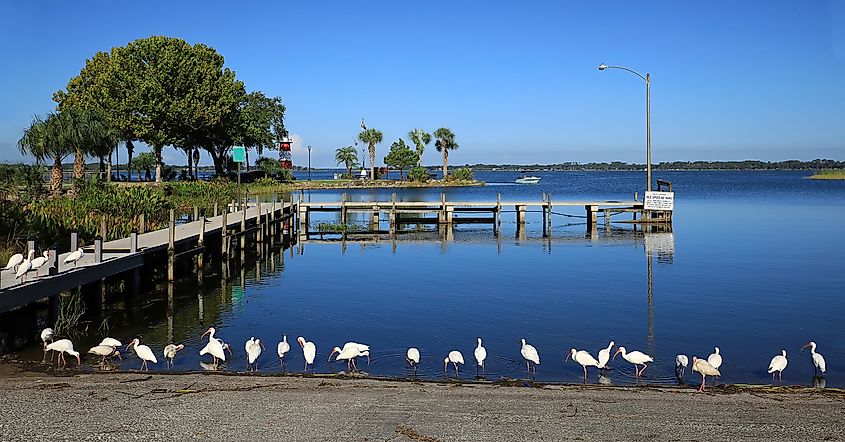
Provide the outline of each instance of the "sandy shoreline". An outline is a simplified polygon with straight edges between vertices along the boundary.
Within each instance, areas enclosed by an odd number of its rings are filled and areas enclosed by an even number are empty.
[[[394,440],[398,441],[615,440],[799,440],[845,440],[845,391],[837,389],[817,390],[808,388],[722,387],[700,395],[689,389],[657,387],[507,386],[500,384],[469,384],[319,377],[186,374],[109,373],[50,373],[19,364],[1,364],[0,385],[4,393],[0,405],[0,440],[141,440]]]

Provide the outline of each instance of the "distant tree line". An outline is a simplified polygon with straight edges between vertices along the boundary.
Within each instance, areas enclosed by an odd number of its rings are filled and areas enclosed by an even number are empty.
[[[755,160],[733,161],[680,161],[656,163],[651,166],[655,170],[811,170],[834,169],[845,169],[845,161],[839,161],[827,159],[816,159],[811,161],[790,160],[773,162]],[[565,171],[634,171],[645,170],[645,164],[618,162],[594,162],[586,163],[566,162],[568,163],[548,164],[517,165],[509,164],[483,164],[466,165],[476,170],[534,170]]]

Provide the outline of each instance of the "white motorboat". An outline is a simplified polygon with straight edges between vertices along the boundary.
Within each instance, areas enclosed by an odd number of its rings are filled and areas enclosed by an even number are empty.
[[[540,179],[539,177],[531,175],[527,175],[527,176],[524,175],[519,177],[515,180],[515,183],[522,184],[535,184],[539,183]]]

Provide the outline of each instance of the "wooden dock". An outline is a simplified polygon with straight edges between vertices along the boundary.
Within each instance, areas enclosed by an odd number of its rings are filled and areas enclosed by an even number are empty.
[[[434,224],[448,226],[465,223],[491,223],[496,231],[500,227],[503,213],[514,212],[518,232],[524,229],[527,212],[532,209],[542,213],[544,237],[551,231],[552,216],[557,214],[556,209],[584,208],[585,214],[585,223],[588,231],[595,230],[603,215],[606,226],[611,223],[610,215],[630,213],[633,219],[613,222],[644,224],[671,224],[672,220],[671,212],[645,210],[643,202],[636,200],[607,200],[603,201],[587,200],[553,200],[551,194],[543,194],[539,201],[502,201],[500,193],[495,201],[447,201],[444,193],[438,201],[397,201],[395,192],[390,201],[348,201],[344,193],[340,202],[298,202],[299,235],[306,237],[313,232],[309,230],[312,213],[339,213],[341,225],[347,225],[350,213],[360,213],[369,214],[370,231],[379,231],[379,225],[382,214],[387,213],[390,234],[394,233],[400,224]]]
[[[0,275],[0,313],[77,287],[96,282],[127,271],[141,269],[151,256],[166,256],[168,280],[174,281],[174,261],[182,255],[196,256],[200,267],[205,253],[220,253],[225,260],[237,239],[242,250],[248,240],[257,242],[272,241],[277,237],[290,238],[295,223],[290,219],[296,215],[296,204],[282,203],[252,203],[244,205],[229,204],[219,215],[206,217],[196,216],[194,220],[178,224],[171,209],[169,228],[139,234],[133,233],[128,237],[106,242],[95,240],[94,244],[83,247],[84,255],[75,265],[62,263],[70,252],[57,254],[55,250],[50,250],[48,262],[36,272],[32,271],[27,274],[25,281],[15,279],[13,270],[3,271]],[[221,246],[219,250],[206,250],[206,240],[214,236]],[[42,251],[36,250],[36,257]],[[163,263],[159,257],[157,264]]]

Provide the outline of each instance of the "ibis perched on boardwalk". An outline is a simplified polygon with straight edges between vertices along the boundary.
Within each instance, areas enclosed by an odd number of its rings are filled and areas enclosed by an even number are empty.
[[[2,270],[8,270],[12,269],[17,270],[17,268],[24,259],[23,254],[18,253],[11,256],[8,261],[6,265]]]
[[[63,264],[67,265],[72,263],[75,269],[78,261],[84,256],[84,252],[81,247],[76,250],[72,252],[63,260]]]

